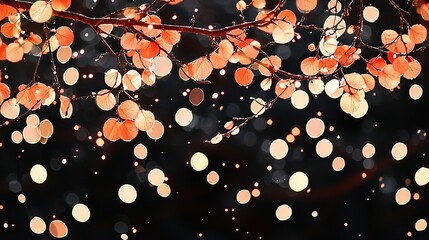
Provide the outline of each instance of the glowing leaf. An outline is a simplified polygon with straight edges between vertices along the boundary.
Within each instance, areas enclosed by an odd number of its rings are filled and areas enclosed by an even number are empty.
[[[20,112],[20,109],[19,104],[18,104],[16,99],[14,98],[12,98],[2,103],[0,110],[1,115],[9,119],[14,119],[18,117]]]
[[[52,7],[54,10],[59,12],[67,10],[70,6],[71,4],[71,0],[52,0],[51,3]]]
[[[274,29],[272,35],[275,42],[280,44],[284,44],[289,42],[293,39],[295,35],[293,26],[290,24],[286,22],[279,22],[277,26]]]
[[[144,83],[148,86],[152,86],[155,83],[156,79],[155,73],[154,75],[150,70],[146,69],[142,72],[142,79]]]
[[[300,68],[301,66],[301,71],[306,75],[312,76],[310,75],[316,75],[319,71],[319,64],[318,66],[319,60],[315,57],[306,57],[301,63]]]
[[[356,112],[356,111],[359,107],[360,102],[360,98],[356,96],[358,96],[358,94],[351,94],[346,92],[346,93],[343,94],[340,100],[340,106],[343,111],[350,114]]]
[[[98,91],[95,101],[96,101],[96,105],[102,110],[107,111],[111,110],[115,105],[116,104],[116,100],[114,95],[106,89],[105,89]]]
[[[415,46],[415,44],[408,35],[404,34],[397,39],[396,45],[396,49],[398,52],[403,54],[412,52]]]
[[[427,35],[427,28],[420,24],[414,24],[410,29],[408,33],[409,36],[412,41],[417,44],[423,43],[426,39]]]
[[[8,61],[15,63],[21,61],[23,57],[24,53],[24,51],[20,44],[13,42],[8,45],[6,49],[6,56]]]
[[[230,58],[234,51],[233,44],[232,46],[231,42],[225,39],[219,43],[219,47],[218,51],[219,55],[223,57],[223,58],[228,60]]]
[[[249,69],[245,67],[241,67],[241,68],[236,69],[234,76],[236,82],[241,86],[247,86],[251,84],[253,80],[254,76],[253,72]]]
[[[381,40],[384,45],[389,45],[393,43],[398,37],[399,35],[396,31],[388,29],[388,30],[383,31],[381,35]]]
[[[210,61],[212,64],[214,69],[221,69],[225,67],[228,63],[228,59],[225,58],[220,55],[221,54],[215,53],[211,53],[209,57]]]
[[[388,89],[392,89],[397,87],[400,81],[400,77],[401,77],[400,73],[396,72],[394,69],[392,64],[389,64],[384,67],[382,71],[379,75],[379,82],[384,88]]]
[[[295,91],[295,85],[289,80],[281,80],[279,81],[278,81],[275,88],[275,92],[278,97],[282,99],[285,99],[290,98]]]
[[[9,16],[17,13],[17,12],[16,8],[12,7],[8,5],[0,4],[0,21]]]
[[[48,21],[51,17],[53,12],[52,9],[51,5],[46,1],[35,1],[30,8],[29,12],[31,19],[38,23],[43,23]]]
[[[293,25],[295,25],[297,20],[296,15],[294,12],[288,9],[284,9],[286,10],[282,10],[277,16],[277,20],[280,20],[285,21],[290,24]]]
[[[10,88],[5,84],[1,82],[0,83],[0,104],[6,99],[10,97]]]
[[[392,66],[393,64],[393,69],[398,72],[398,73],[403,74],[407,71],[409,67],[408,60],[403,56],[399,56],[393,61]]]
[[[125,100],[127,101],[123,101],[118,107],[118,111],[119,117],[123,118],[121,119],[133,120],[136,118],[139,112],[139,107],[134,101],[130,100]]]
[[[386,61],[383,58],[379,57],[374,57],[369,60],[367,64],[367,68],[369,72],[370,73],[375,76],[377,76],[381,73],[383,68],[387,65]]]
[[[344,75],[344,79],[349,87],[353,89],[358,90],[362,89],[365,83],[363,78],[360,74],[356,73],[349,73],[351,74],[346,74]]]
[[[212,144],[217,144],[221,142],[223,138],[223,135],[219,133],[217,135],[213,137],[210,141]]]
[[[120,42],[121,47],[127,50],[131,50],[136,49],[138,45],[138,41],[136,37],[136,34],[133,34],[128,32],[123,35],[122,36]]]
[[[116,141],[120,139],[120,127],[121,123],[116,119],[114,118],[110,118],[104,123],[102,131],[105,138],[111,141]]]
[[[112,88],[117,88],[121,83],[122,77],[118,70],[114,69],[111,69],[106,72],[104,77],[105,83],[108,86]]]
[[[272,79],[270,78],[265,78],[262,82],[261,80],[260,86],[263,91],[266,91],[271,88],[272,83]]]
[[[141,131],[147,131],[151,129],[154,125],[155,121],[155,117],[151,111],[144,110],[140,110],[135,120],[135,124],[137,128]]]
[[[73,43],[74,39],[74,34],[72,30],[68,27],[67,26],[63,26],[61,27],[60,27],[56,30],[55,35],[58,40],[60,46],[69,46]]]
[[[237,45],[241,43],[246,37],[246,33],[241,29],[235,29],[227,33],[227,39],[233,43]]]
[[[404,77],[405,78],[410,80],[415,78],[421,73],[422,67],[419,61],[410,57],[409,56],[410,62],[408,63],[408,67],[407,71],[405,71],[403,75]]]
[[[70,118],[72,114],[73,110],[73,107],[71,103],[69,98],[64,96],[60,96],[60,114],[62,118]]]
[[[150,41],[145,40],[141,40],[138,44],[137,48],[139,52],[141,57],[146,58],[151,58],[156,56],[160,53],[160,49],[157,43]]]
[[[363,91],[368,92],[374,89],[375,85],[375,81],[374,77],[373,77],[369,74],[362,74],[362,76],[364,80],[365,83]]]
[[[142,79],[141,76],[136,70],[132,69],[133,70],[130,70],[126,73],[124,75],[122,79],[122,83],[124,87],[125,90],[133,91],[133,92],[140,88],[142,83]]]
[[[308,87],[310,92],[313,94],[318,95],[323,92],[325,88],[324,83],[321,79],[314,79],[310,81],[309,82]]]
[[[174,45],[178,43],[180,40],[181,36],[179,32],[177,31],[166,30],[161,32],[161,37],[164,41],[166,43],[170,45]]]
[[[134,123],[134,121],[130,120],[124,120],[119,126],[119,134],[121,139],[127,142],[128,142],[134,139],[138,134],[138,130]]]
[[[188,64],[188,73],[191,78],[195,80],[205,80],[211,73],[213,69],[213,67],[210,61],[210,60],[205,57],[201,57]]]

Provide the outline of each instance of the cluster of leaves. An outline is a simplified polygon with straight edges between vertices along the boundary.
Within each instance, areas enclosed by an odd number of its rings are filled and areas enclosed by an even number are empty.
[[[380,12],[373,7],[364,5],[364,1],[352,1],[343,7],[339,0],[330,0],[326,9],[330,14],[322,26],[306,22],[305,16],[318,7],[318,0],[296,0],[296,6],[300,14],[284,8],[285,0],[279,0],[274,9],[266,9],[266,0],[236,1],[236,7],[243,19],[241,23],[217,29],[164,24],[154,9],[159,5],[161,10],[164,6],[178,4],[182,1],[157,0],[137,7],[128,7],[101,18],[92,18],[66,10],[72,5],[70,0],[37,1],[33,3],[5,0],[0,6],[0,20],[6,19],[0,28],[3,36],[0,40],[0,60],[15,63],[25,59],[25,53],[40,57],[34,75],[29,83],[19,86],[17,96],[11,96],[11,91],[6,83],[0,82],[0,100],[2,117],[12,120],[19,119],[22,114],[20,110],[22,106],[31,111],[59,102],[61,116],[68,119],[73,113],[72,101],[84,98],[93,98],[100,109],[106,111],[116,110],[116,117],[107,119],[103,127],[103,135],[112,142],[121,139],[128,142],[136,137],[139,131],[150,131],[157,122],[153,113],[140,105],[136,92],[155,83],[157,79],[170,74],[173,63],[179,67],[179,75],[184,80],[192,79],[198,83],[210,83],[209,78],[214,69],[223,69],[229,64],[237,64],[234,76],[237,85],[245,87],[254,84],[256,70],[264,77],[259,83],[262,90],[268,91],[273,87],[276,97],[270,101],[258,100],[255,114],[247,118],[234,119],[226,124],[227,132],[212,139],[211,143],[217,143],[224,137],[238,132],[239,128],[271,107],[276,100],[290,98],[303,82],[307,82],[309,91],[317,95],[325,91],[329,97],[340,98],[340,106],[343,111],[357,117],[363,116],[367,109],[365,94],[373,89],[377,82],[384,88],[392,90],[398,86],[401,78],[415,79],[421,71],[421,64],[409,54],[425,49],[422,44],[427,40],[427,29],[421,24],[410,25],[405,17],[405,12],[392,0],[386,0],[397,12],[400,23],[398,30],[386,29],[381,36],[382,46],[372,46],[362,40],[363,23],[376,21]],[[87,97],[66,96],[56,70],[56,62],[65,63],[72,57],[71,46],[74,40],[73,30],[66,26],[49,29],[49,22],[54,16],[84,23],[92,27],[108,51],[117,60],[117,67],[106,71],[104,79],[106,87]],[[286,44],[299,40],[301,36],[298,30],[319,32],[319,41],[308,46],[308,50],[315,54],[302,60],[300,66],[301,73],[292,73],[282,69],[282,59],[276,55],[268,55],[265,49],[274,44]],[[211,39],[213,51],[188,63],[180,61],[171,53],[174,46],[179,43],[183,32],[205,35]],[[49,85],[36,81],[38,65],[47,54],[55,80]],[[21,28],[21,21],[30,21],[44,25],[45,36],[40,36]],[[268,44],[248,36],[252,27],[272,36]],[[354,3],[359,9],[359,19],[355,25],[345,22]],[[77,80],[79,72],[72,70],[64,76],[64,84],[73,85]],[[346,71],[357,61],[364,61],[368,67],[360,73]],[[427,3],[414,3],[424,19],[428,19]],[[255,19],[249,21],[245,19],[243,13],[251,8],[259,9]],[[113,49],[104,38],[119,40],[120,50]],[[341,43],[340,37],[346,33],[355,37],[352,42]],[[377,54],[367,57],[362,55],[367,49]],[[122,35],[112,34],[113,28],[121,28]],[[57,50],[56,60],[52,55]]]

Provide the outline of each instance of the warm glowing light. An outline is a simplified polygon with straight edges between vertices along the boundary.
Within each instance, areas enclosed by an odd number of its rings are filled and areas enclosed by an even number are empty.
[[[306,125],[306,131],[308,135],[312,138],[317,138],[321,136],[324,132],[325,128],[325,124],[324,123],[321,119],[317,118],[313,118],[309,120]]]
[[[208,173],[207,177],[207,181],[210,185],[214,185],[218,183],[219,179],[219,175],[216,171],[212,171]]]
[[[196,171],[202,171],[206,169],[208,165],[208,159],[206,155],[200,152],[196,152],[191,158],[190,163],[192,168]]]
[[[392,148],[391,152],[392,156],[395,160],[399,161],[405,158],[407,154],[407,147],[404,143],[398,142]]]
[[[240,190],[237,194],[236,197],[237,202],[241,204],[245,204],[249,202],[251,197],[251,195],[249,191],[245,189]]]
[[[338,171],[342,171],[343,170],[345,166],[345,162],[344,158],[340,157],[336,157],[332,162],[332,167],[334,170],[338,172]]]
[[[90,212],[89,208],[86,205],[79,203],[75,205],[72,210],[72,215],[75,220],[81,222],[85,222],[89,220],[90,216]]]
[[[134,154],[136,158],[140,159],[144,159],[146,158],[148,154],[148,150],[147,149],[145,145],[144,147],[144,145],[140,143],[141,144],[137,144],[134,149]]]
[[[41,234],[45,232],[46,230],[46,224],[44,220],[42,218],[35,216],[30,221],[30,227],[31,231],[35,233],[36,234]]]
[[[366,143],[362,149],[362,154],[365,158],[369,158],[373,157],[376,151],[375,146],[370,143]]]
[[[325,158],[329,156],[332,152],[333,150],[333,146],[331,142],[327,139],[321,139],[316,145],[316,152],[320,157]]]
[[[50,223],[49,227],[49,231],[52,236],[56,238],[62,238],[68,235],[68,230],[67,226],[63,221],[59,220],[54,220]]]
[[[164,172],[161,169],[155,168],[151,170],[148,175],[148,179],[149,183],[150,183],[155,186],[159,186],[164,182],[165,176]]]
[[[175,120],[178,125],[183,127],[187,126],[192,122],[193,118],[193,116],[192,111],[186,108],[181,108],[176,112],[175,116]]]
[[[289,185],[292,190],[296,192],[299,192],[305,189],[308,185],[309,181],[307,176],[305,173],[298,171],[300,172],[295,172],[294,175],[293,173],[289,179]]]
[[[423,186],[429,183],[429,168],[423,167],[422,167],[418,169],[415,174],[415,178],[414,176],[416,182],[419,186]]]
[[[122,201],[129,204],[134,202],[136,200],[137,196],[137,192],[135,188],[131,185],[129,184],[125,184],[121,186],[118,191],[118,195],[121,201]]]
[[[410,200],[411,198],[411,194],[409,190],[407,188],[403,187],[397,191],[395,195],[395,199],[398,205],[403,205],[407,204]]]
[[[41,164],[36,164],[31,168],[30,173],[31,179],[36,183],[41,184],[46,181],[47,177],[47,172],[44,166],[40,165]]]
[[[288,147],[287,142],[281,139],[276,139],[270,144],[269,151],[271,155],[273,158],[278,160],[282,159],[287,155],[288,151]]]
[[[286,204],[282,204],[284,205],[281,205],[277,208],[275,213],[277,218],[281,221],[285,221],[289,219],[292,215],[292,210],[290,206]]]

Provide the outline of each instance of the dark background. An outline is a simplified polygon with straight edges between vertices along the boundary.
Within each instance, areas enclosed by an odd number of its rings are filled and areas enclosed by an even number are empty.
[[[14,144],[10,138],[12,131],[25,127],[25,119],[0,129],[0,204],[4,207],[0,212],[0,239],[53,239],[48,230],[42,235],[34,235],[29,228],[29,220],[36,215],[43,218],[48,225],[54,216],[67,224],[69,231],[66,239],[119,239],[124,232],[131,239],[405,239],[408,231],[412,233],[412,239],[429,239],[428,229],[418,233],[414,227],[416,220],[429,217],[427,186],[419,187],[414,180],[414,174],[422,166],[428,167],[428,93],[427,50],[413,55],[423,66],[423,73],[416,80],[401,79],[400,88],[391,92],[377,85],[374,91],[365,96],[371,108],[363,119],[355,119],[341,111],[338,99],[331,99],[324,94],[317,96],[310,95],[310,105],[303,110],[296,110],[287,99],[277,102],[271,110],[241,129],[240,134],[215,145],[204,142],[223,129],[223,124],[235,116],[249,116],[250,97],[274,98],[274,92],[262,92],[258,86],[262,76],[257,76],[254,84],[247,88],[238,87],[232,75],[237,66],[229,64],[225,76],[220,76],[216,70],[209,78],[211,85],[198,85],[192,81],[184,82],[177,76],[177,66],[168,76],[158,80],[154,87],[142,89],[140,103],[155,114],[165,127],[165,133],[162,139],[154,141],[141,132],[132,142],[108,142],[101,148],[95,144],[96,135],[105,120],[114,115],[113,111],[105,113],[98,109],[92,100],[81,101],[74,105],[75,110],[71,119],[60,119],[57,106],[43,107],[35,113],[42,119],[49,118],[54,124],[54,134],[45,145]],[[94,79],[81,79],[75,86],[65,89],[68,94],[86,95],[103,88],[103,73],[115,65],[113,58],[104,58],[94,64],[94,59],[105,50],[95,37],[91,40],[82,40],[79,34],[94,33],[79,23],[72,23],[76,38],[72,50],[85,49],[85,55],[64,65],[58,63],[59,73],[71,66],[76,66],[82,74],[94,73]],[[159,13],[165,23],[189,25],[194,14],[197,26],[204,27],[211,24],[217,27],[231,25],[233,21],[240,22],[234,1],[209,1],[185,0],[183,4],[165,8]],[[301,30],[302,39],[295,43],[267,48],[268,54],[278,54],[283,60],[282,69],[299,74],[299,64],[303,57],[312,55],[306,49],[310,42],[317,42],[319,34]],[[365,23],[364,40],[375,45],[380,45],[379,35],[387,28],[397,29],[399,22],[396,11],[385,1],[368,1],[380,9],[380,19],[375,23]],[[207,37],[183,34],[180,42],[172,52],[186,63],[212,51]],[[146,1],[119,1],[111,2],[74,1],[70,10],[93,16],[100,16],[129,5],[140,5]],[[30,79],[37,58],[26,55],[26,61],[16,64],[0,63],[3,75],[9,75],[8,84],[15,86]],[[267,151],[270,141],[279,138],[285,138],[295,126],[302,130],[295,142],[289,144],[289,153],[284,160],[274,160]],[[172,192],[168,198],[161,198],[147,180],[147,172],[156,166],[166,173]],[[334,132],[327,131],[318,139],[311,139],[304,133],[307,120],[317,116],[318,111],[327,127],[334,126]],[[294,193],[288,186],[287,179],[295,171],[303,171],[309,177],[311,192]],[[125,183],[132,184],[138,191],[137,201],[126,205],[118,198],[117,191]],[[181,107],[189,108],[195,114],[192,127],[180,127],[175,123],[174,114]],[[85,223],[76,222],[71,215],[71,208],[80,201],[91,209],[91,219]],[[237,204],[236,195],[240,189],[252,189],[255,182],[259,183],[260,196],[243,205]],[[209,167],[201,172],[194,171],[188,163],[192,155],[199,150],[209,157]],[[322,159],[315,153],[315,145],[321,137],[333,141],[334,151],[328,158]],[[418,193],[420,198],[400,207],[395,201],[395,192],[402,187],[406,187],[413,193]],[[48,180],[40,185],[34,183],[29,176],[30,167],[38,163],[48,170]],[[204,102],[196,108],[181,93],[196,87],[202,88],[206,96]],[[327,2],[319,1],[318,8],[305,20],[321,26],[328,13],[324,10]],[[404,142],[408,147],[408,154],[403,161],[395,161],[390,154],[391,147],[397,142]],[[368,142],[376,147],[372,168],[365,168],[361,149]],[[294,210],[290,220],[282,222],[275,217],[275,209],[282,204],[288,204]],[[148,148],[149,154],[145,160],[136,159],[132,149],[140,142]],[[408,90],[412,84],[420,84],[424,90],[423,97],[416,101],[410,98]],[[44,56],[39,75],[48,82],[52,79],[48,59]],[[411,24],[421,22],[428,27],[405,1],[398,1],[400,5],[410,12],[409,20]],[[335,172],[330,165],[337,155],[346,159],[346,168],[340,172]],[[271,38],[258,30],[250,30],[248,35],[266,44]],[[206,174],[214,169],[220,176],[219,184],[212,186],[207,183]],[[364,71],[365,66],[358,61],[350,71]],[[58,19],[49,26],[56,27],[70,22]],[[257,10],[249,10],[245,19],[252,20]],[[347,23],[356,23],[357,15],[353,11]],[[26,203],[20,203],[16,198],[22,193],[26,196]],[[211,99],[211,94],[225,92],[218,100]],[[292,0],[284,6],[297,12]],[[363,51],[364,56],[375,56],[372,52]],[[352,41],[345,36],[340,39],[346,43]],[[109,40],[113,47],[118,47],[117,41]],[[268,119],[274,120],[270,127],[265,123]],[[14,183],[22,186],[18,192],[14,187]],[[360,176],[364,172],[369,176],[365,180]],[[318,211],[318,217],[312,217],[312,211]],[[23,28],[33,26],[23,21]],[[72,130],[75,125],[82,127],[78,131]],[[172,20],[172,15],[177,15],[179,20]],[[269,164],[274,168],[267,172]],[[140,168],[133,166],[138,161]],[[145,171],[137,173],[142,167]],[[63,158],[67,163],[61,164]]]

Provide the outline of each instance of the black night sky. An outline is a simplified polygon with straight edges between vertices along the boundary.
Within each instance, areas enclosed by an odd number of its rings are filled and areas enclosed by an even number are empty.
[[[251,97],[269,100],[275,97],[274,90],[262,91],[258,83],[264,79],[255,70],[255,82],[248,87],[239,87],[232,76],[239,64],[228,64],[224,77],[216,69],[208,79],[212,84],[198,84],[194,81],[181,81],[176,65],[168,76],[158,79],[152,87],[144,87],[138,92],[140,105],[153,112],[165,128],[164,137],[155,141],[142,132],[131,142],[111,142],[102,137],[104,145],[98,146],[96,141],[105,121],[115,115],[114,110],[107,112],[99,110],[93,99],[73,102],[74,111],[71,119],[62,119],[56,106],[43,107],[34,112],[40,120],[49,119],[54,125],[54,135],[44,144],[13,143],[11,136],[14,131],[22,131],[26,124],[26,117],[0,129],[0,239],[55,239],[48,230],[38,235],[30,229],[30,222],[35,215],[45,221],[47,228],[55,218],[67,224],[68,232],[64,239],[205,239],[209,240],[258,239],[429,239],[428,228],[417,232],[416,223],[419,219],[429,220],[429,191],[427,185],[421,186],[416,183],[415,174],[422,167],[428,167],[429,96],[428,50],[411,54],[422,64],[423,72],[414,80],[401,79],[399,88],[389,91],[377,84],[373,91],[365,95],[370,109],[363,118],[356,119],[340,110],[339,99],[332,99],[324,93],[316,96],[310,93],[305,81],[300,88],[308,93],[310,101],[306,109],[296,109],[289,99],[277,101],[272,108],[240,129],[240,133],[214,145],[206,142],[219,132],[226,132],[223,126],[234,117],[252,116],[250,109]],[[66,24],[75,32],[75,41],[71,46],[72,50],[85,52],[65,64],[56,63],[60,76],[68,67],[76,67],[80,74],[79,82],[73,86],[62,85],[68,95],[85,96],[104,88],[103,73],[117,65],[110,55],[94,62],[106,50],[93,31],[82,23],[56,18],[47,24],[53,28]],[[197,27],[226,26],[241,21],[234,1],[185,0],[181,4],[165,7],[158,13],[164,23],[190,25],[193,17]],[[318,42],[320,33],[299,29],[301,39],[284,45],[267,46],[267,54],[278,54],[283,60],[282,69],[300,74],[299,65],[304,57],[315,55],[307,50],[308,44]],[[369,44],[380,45],[380,33],[386,29],[398,29],[397,11],[385,1],[364,1],[380,9],[380,18],[374,23],[365,22],[363,37]],[[26,55],[24,61],[16,64],[0,61],[3,82],[8,83],[14,96],[19,84],[29,82],[38,57]],[[189,62],[213,50],[207,37],[183,33],[181,39],[172,52],[180,61]],[[90,16],[102,16],[127,6],[139,6],[147,0],[128,1],[73,1],[70,10]],[[295,127],[301,131],[289,145],[287,156],[280,160],[273,159],[269,149],[273,140],[286,138]],[[156,187],[149,183],[148,174],[153,169],[161,169],[171,190],[169,197],[160,197]],[[326,12],[327,1],[320,0],[316,9],[305,20],[320,26],[330,13]],[[324,133],[318,138],[308,137],[305,124],[312,118],[321,119],[325,125]],[[289,181],[295,172],[304,172],[310,181],[304,191],[296,192],[290,188]],[[120,200],[118,190],[125,184],[131,184],[137,192],[137,199],[129,204]],[[176,110],[186,108],[193,112],[193,121],[183,128],[175,122]],[[191,157],[198,152],[204,153],[208,159],[208,167],[202,171],[195,171],[190,164]],[[73,207],[80,202],[90,209],[90,218],[85,222],[76,221],[72,214]],[[29,172],[37,164],[43,165],[47,172],[47,180],[41,184],[34,183]],[[420,23],[429,26],[405,0],[397,3],[411,14],[407,17],[411,24]],[[43,56],[38,74],[40,81],[52,79],[49,57]],[[330,140],[334,151],[325,158],[317,155],[316,146],[321,139]],[[244,190],[260,190],[260,195],[243,204],[237,202],[237,192]],[[200,87],[205,93],[204,101],[197,107],[189,102],[189,91]],[[399,162],[392,157],[392,147],[398,142],[406,144],[408,154]],[[292,216],[284,222],[276,218],[276,209],[286,203],[292,210]],[[397,203],[395,196],[402,187],[408,189],[412,199],[402,206]],[[264,43],[271,41],[270,36],[252,28],[247,35]],[[416,83],[423,88],[423,96],[417,100],[410,98],[409,89]],[[145,159],[138,159],[133,152],[137,144],[145,145],[149,153]],[[368,142],[376,148],[375,154],[369,158],[364,157],[361,150]],[[23,27],[43,35],[43,29],[38,25],[22,20]],[[336,172],[331,163],[338,156],[345,160],[345,168]],[[212,170],[219,174],[219,182],[214,185],[208,183],[207,176]],[[365,71],[365,64],[358,60],[348,71]],[[293,1],[288,1],[284,7],[292,10],[300,16]],[[257,9],[245,12],[245,19],[254,19]],[[356,5],[347,21],[357,22]],[[107,39],[114,49],[120,48],[117,39]],[[339,40],[348,43],[352,40],[346,34]],[[267,1],[267,7],[273,7],[276,1]],[[373,52],[365,50],[362,55],[373,56]],[[120,27],[112,33],[122,33]]]

